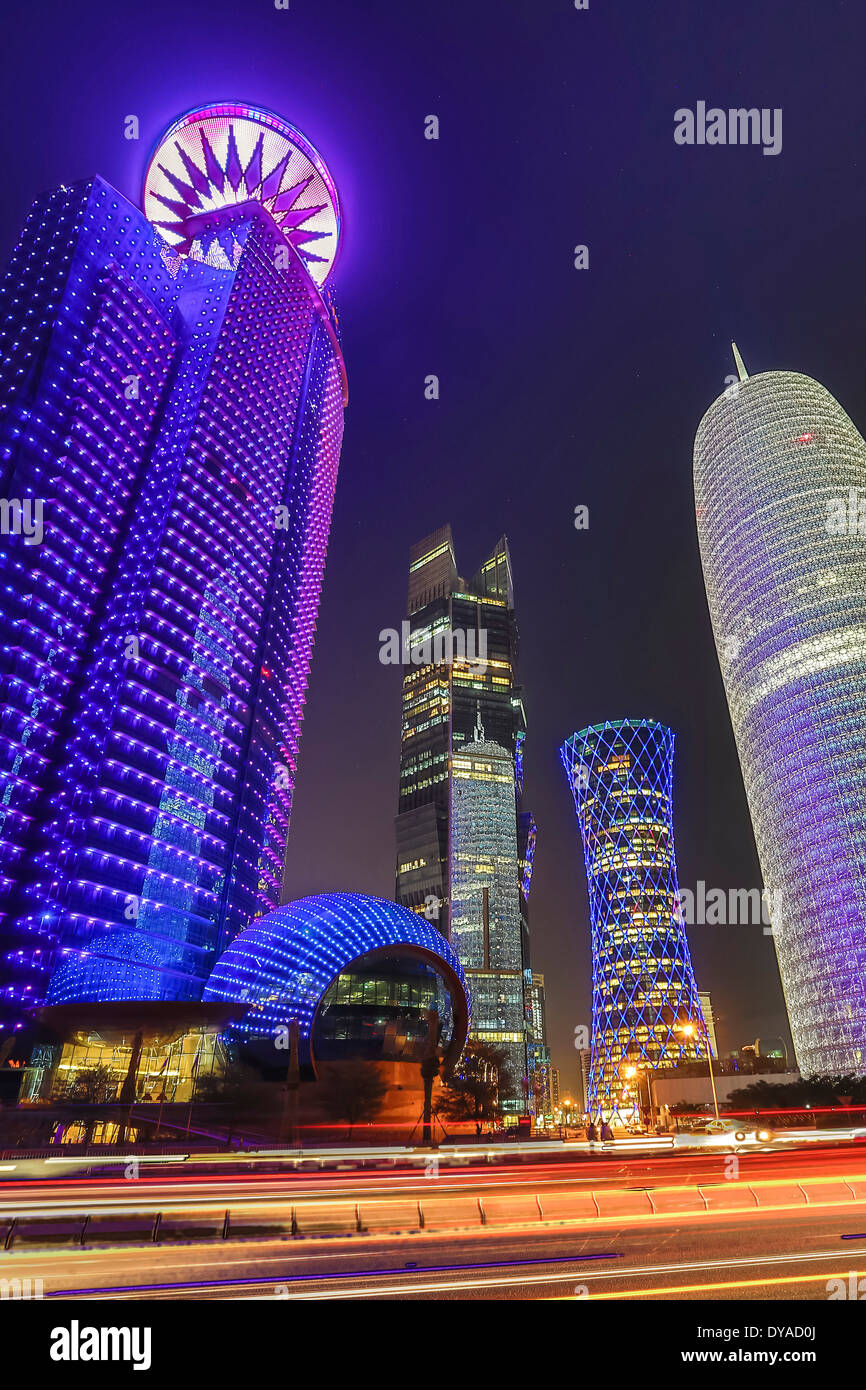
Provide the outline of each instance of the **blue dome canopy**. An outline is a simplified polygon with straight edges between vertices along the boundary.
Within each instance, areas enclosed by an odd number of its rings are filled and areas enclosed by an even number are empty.
[[[249,1037],[272,1035],[297,1019],[300,1037],[309,1041],[318,1007],[332,982],[361,957],[394,955],[422,961],[444,978],[450,992],[454,1014],[454,1033],[446,1061],[456,1062],[468,1034],[470,1001],[463,970],[452,946],[430,922],[397,903],[356,893],[330,893],[307,897],[281,906],[253,923],[238,935],[217,961],[203,994],[203,1000],[235,1001],[248,1005],[235,1030]]]

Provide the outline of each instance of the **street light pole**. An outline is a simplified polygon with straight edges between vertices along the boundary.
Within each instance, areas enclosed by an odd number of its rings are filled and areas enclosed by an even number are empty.
[[[705,1028],[704,1032],[707,1054],[710,1080],[713,1100],[714,1114],[714,1118],[718,1122],[720,1118],[715,1082],[712,1064],[711,1046],[708,1032]],[[696,1032],[695,1026],[689,1023],[680,1027],[680,1030],[686,1038],[690,1038],[695,1036]]]
[[[711,1045],[708,1033],[706,1033],[706,1040],[708,1063],[713,1100],[715,1121],[719,1121],[719,1110],[716,1089],[712,1064]]]

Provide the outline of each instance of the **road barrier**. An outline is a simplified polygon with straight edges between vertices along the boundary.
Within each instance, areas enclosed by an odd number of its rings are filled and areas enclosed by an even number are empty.
[[[66,1210],[50,1215],[31,1209],[0,1213],[4,1250],[68,1242],[73,1248],[142,1243],[164,1244],[197,1240],[300,1239],[353,1235],[456,1231],[472,1228],[585,1225],[596,1228],[610,1223],[647,1222],[787,1210],[810,1210],[866,1203],[866,1175],[793,1178],[628,1188],[558,1189],[539,1194],[493,1191],[480,1196],[431,1193],[425,1200],[374,1197],[360,1201],[336,1198],[296,1200],[281,1219],[250,1204],[226,1210],[217,1198],[157,1212],[138,1206],[134,1212]]]

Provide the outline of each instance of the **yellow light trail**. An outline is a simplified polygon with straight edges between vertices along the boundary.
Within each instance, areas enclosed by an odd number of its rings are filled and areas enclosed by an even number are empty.
[[[696,1284],[661,1286],[655,1288],[580,1295],[559,1296],[546,1301],[566,1301],[619,1300],[652,1297],[658,1295],[694,1294],[727,1290],[742,1290],[754,1287],[765,1288],[790,1284],[827,1283],[832,1279],[848,1280],[851,1270],[840,1273],[823,1273],[815,1275],[794,1275],[769,1279],[756,1279]]]

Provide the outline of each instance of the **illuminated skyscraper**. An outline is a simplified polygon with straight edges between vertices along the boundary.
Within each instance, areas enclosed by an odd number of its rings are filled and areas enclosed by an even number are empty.
[[[527,969],[524,978],[524,1002],[529,1033],[528,1050],[528,1068],[533,1094],[535,1116],[540,1117],[553,1115],[552,1091],[552,1067],[547,1035],[545,986],[543,974]]]
[[[443,527],[410,549],[407,639],[404,652],[401,766],[397,823],[397,899],[413,910],[423,912],[435,906],[440,927],[447,934],[450,777],[450,754],[473,739],[478,710],[488,738],[509,752],[521,776],[525,718],[521,692],[516,683],[517,639],[510,560],[506,539],[502,538],[470,582],[459,579],[450,525]]]
[[[11,523],[3,534],[2,725],[0,1020],[16,1025],[27,1007],[42,1000],[198,1000],[218,954],[241,929],[278,905],[301,725],[341,442],[347,383],[325,281],[338,249],[341,210],[330,173],[304,137],[280,118],[246,105],[220,105],[187,114],[166,131],[145,173],[144,214],[100,179],[65,186],[35,201],[0,288],[0,456]]]
[[[470,582],[459,578],[450,526],[445,526],[411,548],[404,657],[402,739],[399,806],[396,824],[398,901],[436,923],[457,947],[473,994],[473,1036],[507,1048],[511,1056],[512,1109],[522,1109],[526,1093],[526,1029],[523,998],[524,971],[529,968],[528,902],[536,838],[535,819],[522,806],[525,714],[516,672],[518,647],[510,556],[503,536]]]
[[[739,380],[712,405],[698,428],[693,455],[697,524],[708,603],[754,830],[798,1065],[805,1074],[866,1072],[866,531],[866,444],[842,408],[818,382],[796,373],[776,372],[748,377],[737,353]]]
[[[472,999],[472,1037],[502,1050],[507,1058],[507,1083],[501,1087],[506,1111],[521,1112],[525,1108],[524,1081],[527,1074],[527,1033],[524,1015],[524,974],[514,766],[513,754],[487,738],[479,723],[474,740],[452,754],[450,826],[450,940],[463,966]]]
[[[681,916],[672,821],[674,732],[657,721],[645,720],[608,722],[586,728],[567,739],[560,752],[573,794],[583,845],[590,905],[592,965],[592,1048],[588,1108],[593,1117],[615,1115],[629,1120],[640,1105],[640,1071],[663,1069],[706,1055],[705,1027]]]
[[[699,1001],[709,1043],[712,1057],[718,1057],[718,1049],[715,1028],[715,1017],[713,1011],[710,992],[706,991],[699,991]]]

